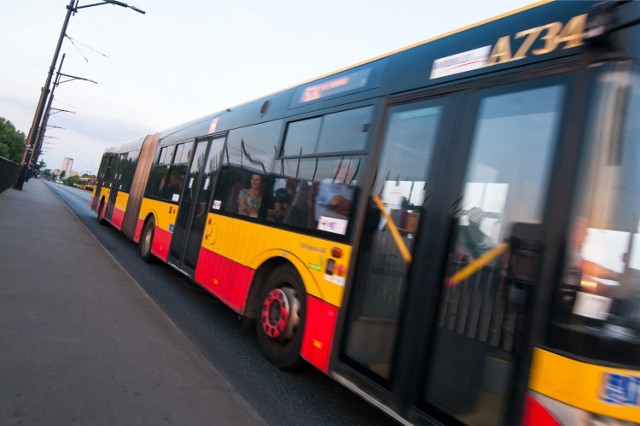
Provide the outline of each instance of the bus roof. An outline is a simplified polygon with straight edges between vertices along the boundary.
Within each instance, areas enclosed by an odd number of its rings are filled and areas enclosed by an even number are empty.
[[[579,34],[579,42],[569,43],[579,31],[583,31],[587,13],[594,3],[590,1],[557,2],[546,0],[499,15],[493,18],[434,37],[326,75],[220,112],[205,116],[161,132],[161,143],[170,143],[179,140],[314,111],[329,106],[411,91],[433,86],[442,85],[455,80],[473,77],[580,53],[583,33]],[[463,67],[458,65],[470,59],[482,65],[487,62],[500,45],[509,60],[500,61],[490,66]],[[566,32],[556,34],[563,39],[553,49],[549,49],[543,36],[559,29]],[[574,17],[581,17],[582,21],[571,23]],[[527,49],[520,51],[526,43]]]

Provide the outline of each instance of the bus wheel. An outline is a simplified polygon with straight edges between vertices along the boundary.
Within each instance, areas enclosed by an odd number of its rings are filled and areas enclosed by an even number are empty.
[[[150,262],[153,260],[153,256],[151,250],[153,238],[155,227],[154,219],[152,218],[146,222],[143,229],[139,244],[139,251],[140,255],[145,262]]]
[[[97,213],[97,220],[100,225],[104,225],[107,223],[105,219],[103,214],[104,212],[104,200],[101,200],[99,206]]]
[[[281,265],[268,278],[261,292],[260,299],[260,315],[256,321],[257,339],[259,349],[265,357],[276,366],[282,369],[293,369],[302,365],[303,361],[300,356],[306,304],[306,296],[302,282],[296,270],[290,265]]]

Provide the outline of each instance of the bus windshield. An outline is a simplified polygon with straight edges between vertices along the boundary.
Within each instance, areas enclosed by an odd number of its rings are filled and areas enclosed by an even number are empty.
[[[549,336],[549,344],[556,349],[606,364],[628,367],[640,367],[640,123],[636,118],[640,113],[640,72],[628,63],[604,66],[597,75],[593,106],[589,116],[590,126],[585,134],[585,149],[580,160],[576,196],[573,203],[562,269],[559,277]]]

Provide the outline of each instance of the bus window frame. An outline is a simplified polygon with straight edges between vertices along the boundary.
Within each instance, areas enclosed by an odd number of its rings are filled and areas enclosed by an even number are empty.
[[[189,138],[170,142],[169,144],[163,145],[159,142],[154,159],[153,164],[149,172],[149,178],[144,193],[144,197],[173,204],[179,204],[185,184],[185,177],[183,176],[179,192],[180,198],[176,201],[162,197],[159,193],[159,186],[163,179],[166,180],[170,173],[177,168],[184,168],[185,174],[189,163],[193,154],[193,148],[196,142],[196,138]],[[189,157],[186,161],[175,162],[178,158],[179,147],[184,147],[180,151],[181,154],[186,146],[190,146]],[[162,176],[155,176],[154,174],[160,167],[167,170]],[[171,150],[171,159],[168,163],[166,157],[162,158],[166,150]],[[184,156],[180,155],[180,160]],[[156,184],[156,188],[152,187]]]
[[[354,190],[351,210],[346,231],[344,235],[316,229],[293,226],[268,220],[265,214],[260,215],[260,220],[272,227],[285,229],[294,232],[316,237],[327,238],[338,242],[351,244],[356,235],[364,216],[366,205],[363,201],[363,195],[368,187],[372,174],[372,158],[377,146],[377,141],[379,137],[380,125],[385,108],[386,98],[374,98],[354,102],[344,103],[334,106],[290,117],[284,121],[282,134],[278,150],[278,154],[274,160],[274,165],[283,161],[305,160],[348,157],[358,157],[361,161],[361,167],[363,171]],[[284,155],[284,149],[290,123],[320,118],[320,127],[317,136],[320,140],[325,116],[352,110],[370,108],[369,117],[369,125],[363,148],[358,150],[349,150],[333,152],[325,152],[302,155]],[[266,197],[266,205],[270,205],[274,202],[273,191],[274,178],[270,183]],[[287,176],[274,172],[279,168],[275,165],[273,176],[282,178]]]

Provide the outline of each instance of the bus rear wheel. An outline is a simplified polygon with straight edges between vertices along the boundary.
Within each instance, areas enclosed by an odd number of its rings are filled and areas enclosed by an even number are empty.
[[[153,218],[152,218],[146,222],[143,229],[139,244],[139,251],[140,255],[145,262],[152,262],[153,258],[153,254],[151,252],[153,238],[155,227],[155,223]]]
[[[260,310],[256,325],[258,346],[262,354],[272,363],[280,369],[294,369],[302,365],[303,361],[300,355],[304,325],[306,304],[306,294],[300,277],[294,267],[290,265],[282,265],[274,270],[265,283],[260,296]]]
[[[99,204],[99,207],[97,211],[97,220],[100,225],[106,225],[106,220],[104,217],[104,199],[102,199]]]

